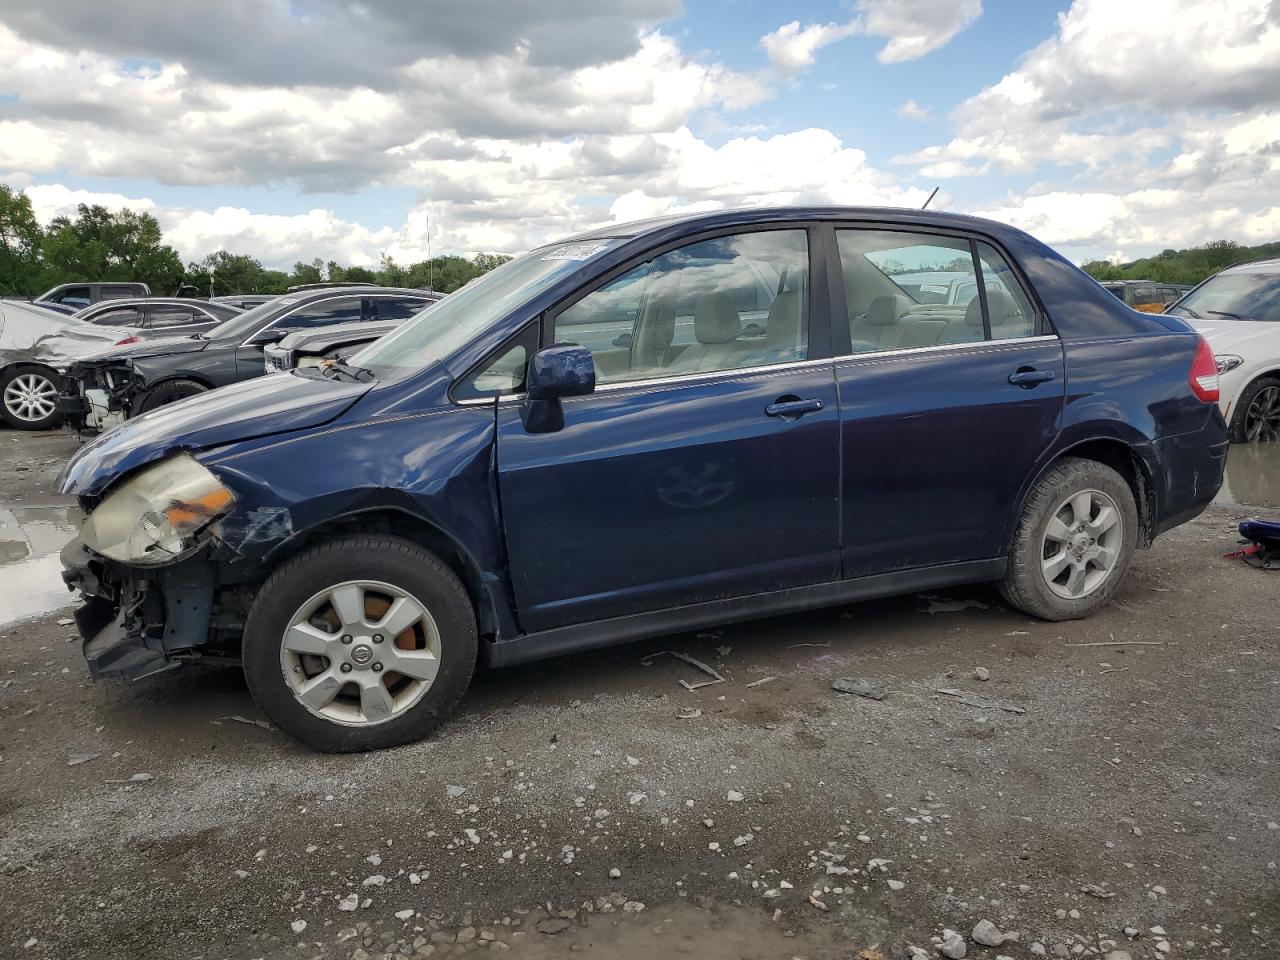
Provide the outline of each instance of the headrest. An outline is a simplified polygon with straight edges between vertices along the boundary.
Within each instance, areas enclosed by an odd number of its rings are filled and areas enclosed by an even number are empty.
[[[646,342],[655,349],[660,351],[670,347],[674,339],[675,325],[675,311],[669,297],[653,297],[646,306],[644,320],[641,326],[642,335],[646,337]]]
[[[991,326],[995,327],[1002,324],[1017,313],[1017,307],[1015,301],[1004,291],[987,290],[987,300]],[[981,329],[982,323],[981,302],[979,296],[973,296],[966,309],[965,320],[967,324]]]
[[[793,349],[797,346],[800,331],[801,307],[801,290],[788,290],[778,295],[770,306],[767,319],[766,336],[766,345],[770,350]]]
[[[868,323],[874,326],[887,326],[893,324],[911,308],[909,299],[901,295],[885,295],[873,299],[868,307],[867,316]]]
[[[694,316],[695,338],[699,343],[706,344],[727,343],[739,337],[742,331],[739,313],[728,295],[720,292],[711,292],[699,296],[695,303]]]

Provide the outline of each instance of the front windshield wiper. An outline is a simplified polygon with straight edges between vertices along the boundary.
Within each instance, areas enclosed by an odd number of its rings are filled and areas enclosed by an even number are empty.
[[[1208,313],[1214,315],[1221,316],[1237,320],[1250,321],[1254,318],[1244,316],[1234,312],[1215,310],[1209,310]]]
[[[189,335],[188,339],[197,340],[207,340],[211,338],[205,334],[200,332],[196,332]]]
[[[1190,307],[1184,306],[1177,306],[1177,310],[1185,312],[1195,319],[1205,319],[1202,315]]]
[[[329,376],[331,371],[335,374],[346,376],[358,382],[365,382],[376,379],[376,374],[368,368],[348,364],[339,357],[322,365],[323,376]]]

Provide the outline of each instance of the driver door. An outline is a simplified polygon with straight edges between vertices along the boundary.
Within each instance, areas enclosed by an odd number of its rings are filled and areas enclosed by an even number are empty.
[[[636,264],[551,316],[552,340],[586,346],[596,363],[597,390],[563,402],[564,428],[552,433],[526,432],[518,403],[499,404],[497,415],[498,483],[512,579],[521,626],[531,632],[582,622],[785,589],[839,579],[838,510],[838,407],[831,359],[811,356],[812,330],[827,323],[826,292],[810,283],[808,230],[800,225],[687,242]],[[776,286],[761,289],[759,264],[768,265]],[[750,331],[744,313],[761,328]]]

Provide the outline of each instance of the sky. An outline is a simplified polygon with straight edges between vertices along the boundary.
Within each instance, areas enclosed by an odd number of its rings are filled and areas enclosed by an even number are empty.
[[[225,248],[282,268],[312,258],[372,266],[385,254],[404,264],[438,253],[518,252],[597,225],[688,209],[803,203],[919,207],[937,186],[936,208],[986,216],[1020,226],[1075,260],[1134,257],[1222,238],[1251,243],[1280,240],[1280,0],[794,0],[786,4],[744,0],[245,0],[220,5],[194,0],[7,0],[0,8],[0,181],[26,191],[44,222],[85,202],[149,211],[186,261]]]

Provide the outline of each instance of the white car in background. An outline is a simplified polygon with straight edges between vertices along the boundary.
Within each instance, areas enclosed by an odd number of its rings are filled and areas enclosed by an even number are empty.
[[[1200,284],[1166,311],[1184,319],[1207,339],[1217,360],[1220,377],[1220,404],[1233,442],[1280,441],[1280,258],[1233,265]]]

